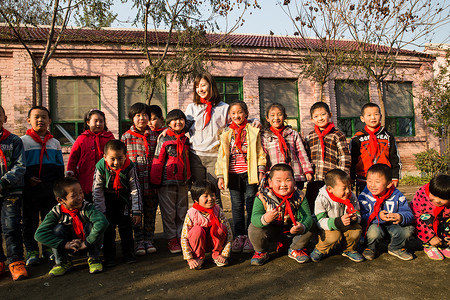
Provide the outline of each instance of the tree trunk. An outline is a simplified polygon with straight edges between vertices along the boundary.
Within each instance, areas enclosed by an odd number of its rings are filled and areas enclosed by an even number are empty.
[[[324,85],[325,83],[324,82],[320,82],[319,85],[319,101],[322,102],[324,101],[324,94],[323,96]]]
[[[384,126],[385,126],[385,115],[386,117],[385,110],[385,105],[383,97],[382,83],[380,80],[376,80],[377,90],[377,91],[379,102],[381,117],[381,125]]]
[[[34,90],[34,97],[35,99],[33,101],[35,105],[43,105],[43,96],[42,77],[43,69],[39,68],[40,67],[35,67],[34,70],[34,79],[35,83]]]

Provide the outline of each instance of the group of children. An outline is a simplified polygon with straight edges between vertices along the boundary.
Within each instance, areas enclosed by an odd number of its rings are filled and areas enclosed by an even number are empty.
[[[328,104],[316,102],[310,111],[315,128],[304,141],[298,132],[285,125],[287,117],[285,108],[279,103],[272,103],[267,109],[268,128],[262,129],[259,120],[248,120],[249,110],[243,101],[227,104],[221,101],[214,79],[210,74],[201,74],[194,80],[194,102],[183,112],[177,108],[167,113],[165,126],[162,112],[159,106],[136,103],[129,108],[129,118],[134,125],[118,140],[107,130],[104,112],[94,109],[88,112],[85,119],[85,131],[78,137],[71,150],[65,175],[60,143],[47,131],[51,122],[49,110],[41,106],[30,108],[27,121],[32,127],[21,139],[2,128],[7,119],[4,110],[0,106],[0,161],[1,169],[0,186],[2,230],[6,240],[9,268],[14,280],[27,277],[26,265],[39,263],[39,249],[36,241],[42,243],[42,255],[56,262],[49,275],[61,276],[72,267],[71,254],[87,252],[90,273],[97,273],[116,264],[116,226],[119,232],[124,262],[136,262],[135,256],[156,252],[154,241],[156,210],[160,206],[164,234],[171,253],[181,253],[191,269],[201,269],[206,252],[212,252],[212,257],[217,266],[226,266],[231,252],[254,253],[250,264],[260,266],[268,260],[270,242],[277,242],[277,252],[287,251],[289,257],[300,263],[309,261],[318,262],[339,246],[343,255],[356,262],[375,259],[378,242],[388,234],[391,238],[388,254],[410,261],[413,257],[404,247],[415,228],[428,256],[434,260],[450,256],[450,175],[439,175],[418,191],[411,205],[396,187],[400,176],[400,161],[394,138],[380,125],[381,113],[377,104],[369,103],[362,107],[361,120],[367,126],[352,138],[349,149],[344,134],[333,125]],[[229,189],[232,207],[233,230],[223,212],[220,195],[216,189]],[[363,235],[368,246],[361,254],[355,250]],[[306,245],[313,239],[319,240],[311,253],[307,254]],[[0,273],[5,272],[3,248],[0,254]],[[188,188],[195,205],[188,209]],[[356,181],[358,198],[351,190]],[[22,242],[27,250],[24,259]],[[302,191],[307,181],[306,196]],[[42,221],[39,227],[39,212]]]

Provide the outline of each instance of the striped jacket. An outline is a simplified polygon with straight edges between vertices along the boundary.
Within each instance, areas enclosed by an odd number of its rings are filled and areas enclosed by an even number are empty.
[[[0,197],[10,194],[21,194],[24,184],[24,175],[26,170],[24,152],[22,140],[17,136],[11,133],[5,140],[0,143],[0,147],[5,157],[6,163],[5,167],[3,159],[0,159],[0,184],[2,188],[0,195]],[[3,130],[0,135],[0,137],[3,133]]]

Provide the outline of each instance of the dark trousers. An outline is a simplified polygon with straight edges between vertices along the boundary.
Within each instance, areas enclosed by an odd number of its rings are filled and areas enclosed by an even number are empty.
[[[254,201],[258,186],[257,184],[248,184],[248,173],[243,173],[239,174],[229,173],[229,181],[228,185],[229,189],[232,207],[232,215],[234,227],[234,236],[247,235],[247,229],[251,221],[252,210]],[[247,222],[246,224],[245,216],[244,205],[247,213]]]
[[[310,181],[312,182],[308,182],[305,196],[308,202],[310,209],[311,213],[314,214],[315,205],[315,201],[318,195],[320,188],[321,188],[325,185],[325,181]]]
[[[207,180],[211,182],[215,185],[217,190],[216,197],[216,204],[223,208],[221,200],[221,195],[219,190],[217,187],[217,182],[218,180],[215,174],[215,164],[217,160],[217,155],[213,157],[205,156],[199,156],[189,151],[189,155],[191,174],[191,179],[192,183],[202,180]]]
[[[21,217],[22,199],[21,195],[10,195],[12,196],[0,197],[1,211],[0,245],[0,263],[6,260],[2,245],[3,242],[2,231],[5,238],[6,244],[6,251],[7,257],[10,263],[23,260],[23,244],[21,222]]]

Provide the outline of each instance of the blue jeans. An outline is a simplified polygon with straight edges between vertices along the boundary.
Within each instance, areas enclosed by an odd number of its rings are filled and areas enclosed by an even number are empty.
[[[234,236],[243,235],[247,235],[248,230],[247,229],[251,222],[251,218],[253,205],[258,186],[257,184],[248,184],[248,173],[235,174],[231,173],[229,175],[229,184],[228,184],[230,195],[232,207],[232,215],[234,227]],[[247,215],[247,226],[246,224],[245,217],[244,204],[246,209]]]
[[[1,242],[3,242],[1,232],[2,230],[6,241],[6,249],[7,257],[10,263],[23,260],[23,245],[21,221],[21,215],[22,199],[21,195],[14,195],[0,198],[1,208],[1,218],[0,241],[0,261],[5,261],[6,259]]]
[[[391,251],[399,250],[405,247],[406,240],[410,238],[414,230],[414,227],[409,225],[405,226],[401,226],[398,224],[379,224],[379,226],[376,224],[371,224],[367,231],[367,247],[375,252],[379,241],[387,235],[385,234],[389,234],[391,238],[388,248]]]

